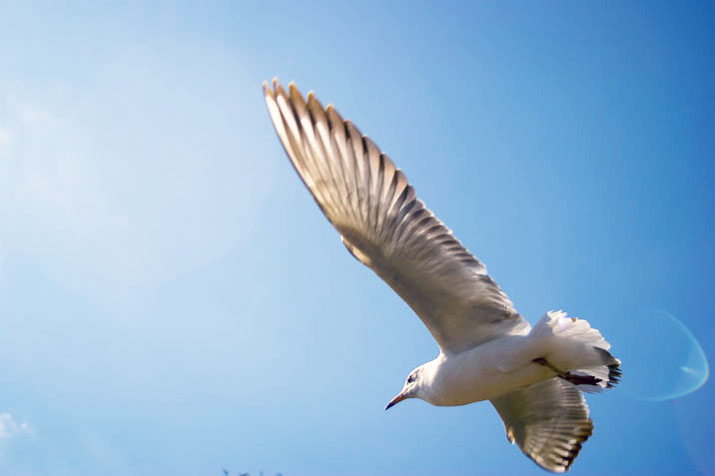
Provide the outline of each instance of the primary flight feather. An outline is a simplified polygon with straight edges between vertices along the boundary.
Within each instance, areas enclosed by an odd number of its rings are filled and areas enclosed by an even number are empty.
[[[287,93],[274,79],[272,87],[263,83],[265,100],[277,134],[296,171],[352,255],[375,272],[402,297],[426,325],[440,347],[439,357],[411,371],[401,392],[385,408],[407,398],[420,398],[436,405],[459,405],[490,399],[506,425],[507,437],[542,468],[555,472],[566,472],[578,454],[584,441],[591,435],[593,426],[581,391],[598,392],[618,382],[620,362],[608,352],[610,345],[585,320],[568,317],[561,311],[546,313],[533,329],[515,309],[507,296],[489,276],[484,264],[467,250],[418,198],[402,172],[372,141],[330,106],[324,108],[311,92],[306,101],[292,82]]]

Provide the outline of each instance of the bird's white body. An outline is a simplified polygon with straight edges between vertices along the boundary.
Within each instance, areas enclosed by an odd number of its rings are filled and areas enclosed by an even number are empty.
[[[426,384],[421,393],[423,399],[435,405],[444,406],[462,405],[494,398],[517,389],[554,377],[555,373],[546,367],[531,361],[538,356],[539,342],[527,336],[505,336],[456,354],[442,352],[437,358],[425,365],[425,372],[421,378]],[[505,361],[512,362],[506,369],[503,365]]]
[[[549,312],[543,317],[532,331],[524,335],[507,335],[484,343],[462,352],[441,352],[437,358],[421,366],[424,370],[420,378],[419,396],[434,405],[445,406],[461,405],[484,400],[490,400],[517,390],[558,376],[557,369],[564,373],[586,369],[597,369],[604,366],[604,355],[598,349],[609,348],[608,344],[595,329],[590,328],[587,321],[568,317],[563,312]],[[604,384],[585,390],[598,391],[607,383],[607,374],[602,380]],[[537,362],[540,357],[548,362],[550,367]],[[606,367],[603,372],[609,372]]]

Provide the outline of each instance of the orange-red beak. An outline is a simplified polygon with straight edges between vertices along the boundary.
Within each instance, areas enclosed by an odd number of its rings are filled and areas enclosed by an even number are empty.
[[[387,410],[393,406],[406,398],[406,392],[402,392],[396,396],[386,405],[385,410]]]

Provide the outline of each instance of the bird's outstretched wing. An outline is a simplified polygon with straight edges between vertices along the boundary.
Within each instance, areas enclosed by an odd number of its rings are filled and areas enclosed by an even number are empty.
[[[509,442],[516,442],[525,454],[543,468],[550,471],[560,473],[567,471],[581,449],[582,445],[592,433],[593,427],[588,408],[581,392],[571,384],[558,378],[554,378],[511,392],[491,400],[503,420]]]
[[[324,108],[311,92],[306,102],[296,87],[291,83],[288,94],[274,79],[273,88],[264,83],[264,95],[272,121],[285,150],[296,170],[325,215],[339,232],[346,247],[360,261],[372,269],[398,293],[420,317],[445,352],[459,352],[506,333],[527,333],[530,326],[515,310],[507,296],[487,274],[486,267],[459,242],[448,228],[425,207],[404,175],[384,153],[349,121],[345,121],[332,106]]]

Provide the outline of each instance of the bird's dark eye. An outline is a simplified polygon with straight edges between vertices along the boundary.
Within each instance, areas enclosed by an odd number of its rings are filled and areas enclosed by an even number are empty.
[[[415,373],[416,374],[411,374],[408,378],[407,382],[410,383],[414,382],[417,378],[417,374]]]

